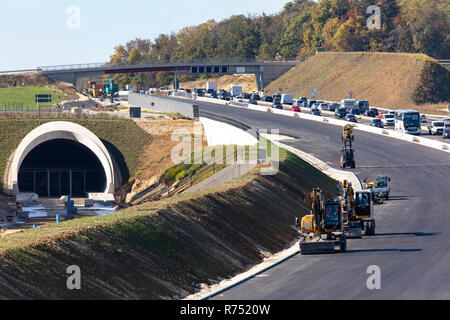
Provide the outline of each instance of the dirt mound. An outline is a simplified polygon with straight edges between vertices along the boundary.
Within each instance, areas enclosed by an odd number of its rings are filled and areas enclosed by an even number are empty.
[[[219,78],[206,80],[201,80],[189,82],[180,83],[180,87],[185,88],[206,88],[206,83],[209,81],[213,81],[218,83],[218,89],[224,89],[229,90],[232,85],[239,85],[243,86],[243,91],[248,93],[257,92],[257,86],[256,79],[254,75],[250,75],[244,74],[246,75],[226,75]]]
[[[175,146],[180,143],[176,141],[171,141],[171,137],[174,132],[181,129],[186,130],[192,134],[194,133],[194,121],[188,120],[145,120],[141,121],[137,121],[136,124],[153,137],[152,143],[147,148],[140,159],[139,170],[136,175],[135,181],[131,191],[126,198],[128,203],[137,194],[150,187],[157,182],[164,171],[174,165],[171,158],[172,151]]]
[[[437,65],[432,59],[424,55],[416,54],[380,53],[354,52],[346,53],[324,52],[312,57],[295,67],[278,79],[269,84],[265,92],[271,94],[278,93],[280,88],[296,97],[311,95],[311,88],[318,88],[319,99],[337,101],[348,97],[351,90],[355,99],[368,100],[372,106],[396,109],[411,108],[424,112],[437,112],[448,104],[448,102],[432,104],[433,100],[423,101],[419,107],[415,102],[418,92],[433,92],[434,96],[442,96],[440,101],[445,100],[448,95],[448,83],[445,77],[436,72],[429,74],[430,65]],[[438,67],[439,71],[443,72],[444,67]]]
[[[0,88],[22,87],[29,86],[46,86],[55,84],[56,82],[52,79],[48,77],[43,73],[35,72],[25,73],[5,75],[0,75]]]

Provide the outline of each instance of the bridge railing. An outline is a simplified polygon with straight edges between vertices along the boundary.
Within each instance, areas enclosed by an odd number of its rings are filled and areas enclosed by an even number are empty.
[[[102,68],[107,66],[107,64],[105,63],[90,63],[86,64],[79,64],[65,65],[47,66],[43,66],[36,68],[40,71],[46,72],[57,71],[66,71],[74,70],[89,69]]]
[[[126,64],[122,65],[112,65],[106,62],[100,63],[75,64],[69,65],[42,66],[37,68],[39,72],[40,71],[46,72],[61,71],[82,70],[87,69],[110,68],[133,67],[146,66],[150,65],[173,64],[209,64],[207,63],[216,64],[239,63],[296,63],[302,61],[297,59],[285,59],[281,60],[269,59],[241,58],[220,59],[204,58],[195,58],[197,59],[183,60],[148,60],[145,64],[129,65]]]

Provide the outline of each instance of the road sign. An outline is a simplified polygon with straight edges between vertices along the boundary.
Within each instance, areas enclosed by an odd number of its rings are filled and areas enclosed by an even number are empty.
[[[36,94],[35,97],[35,102],[38,103],[51,103],[52,101],[52,95],[50,94]]]
[[[317,98],[318,96],[318,89],[316,88],[312,88],[311,91],[311,98]]]
[[[130,114],[130,118],[139,118],[140,120],[141,116],[141,107],[131,107],[129,108]]]
[[[193,116],[195,120],[199,120],[200,116],[199,107],[199,105],[193,105]]]

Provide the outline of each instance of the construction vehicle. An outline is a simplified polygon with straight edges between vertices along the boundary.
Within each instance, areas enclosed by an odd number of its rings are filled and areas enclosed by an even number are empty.
[[[379,196],[387,200],[389,200],[390,190],[387,183],[391,181],[390,177],[384,176],[378,176],[376,180],[372,182],[366,183],[367,179],[367,177],[364,181],[363,188],[363,190],[367,190],[371,191],[373,195]]]
[[[94,81],[88,81],[87,85],[83,87],[83,92],[88,95],[92,95],[92,86],[96,84],[96,82]]]
[[[346,252],[346,238],[342,231],[343,224],[341,208],[341,201],[324,201],[324,194],[322,190],[314,188],[311,194],[307,195],[306,203],[311,204],[311,214],[302,218],[301,223],[296,218],[296,225],[300,230],[300,249],[302,255],[342,252]]]
[[[344,233],[347,238],[361,238],[364,230],[364,236],[371,236],[375,235],[375,220],[373,217],[373,195],[371,191],[367,190],[357,191],[355,192],[350,182],[345,180],[342,184],[341,189],[342,194],[341,199],[341,207],[343,218],[343,225]]]
[[[104,94],[104,90],[105,86],[102,84],[98,84],[96,83],[92,85],[91,94],[92,97],[102,97]]]
[[[355,168],[354,149],[353,150],[354,135],[353,126],[349,124],[343,127],[343,134],[342,136],[343,148],[341,152],[340,164],[341,168],[345,169],[346,167]]]
[[[113,78],[110,78],[108,83],[105,84],[105,89],[103,93],[103,97],[106,98],[107,98],[109,95],[111,104],[114,103],[114,96],[119,94],[119,88],[117,84],[114,84],[114,82]]]

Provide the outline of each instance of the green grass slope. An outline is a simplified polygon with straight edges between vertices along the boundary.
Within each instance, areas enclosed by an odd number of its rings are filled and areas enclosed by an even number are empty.
[[[56,89],[57,88],[52,89],[44,86],[31,86],[27,87],[5,88],[0,88],[0,111],[7,110],[14,110],[16,106],[20,107],[24,106],[31,110],[38,108],[35,101],[35,94],[52,94],[52,103],[41,103],[42,106],[52,105],[66,100],[67,95],[64,91]]]
[[[406,108],[412,108],[425,112],[437,112],[447,106],[449,99],[449,71],[427,56],[418,54],[381,53],[353,52],[346,53],[324,52],[312,57],[296,66],[283,76],[269,84],[266,89],[268,94],[278,93],[280,87],[285,92],[293,94],[295,98],[302,96],[310,96],[311,88],[318,88],[319,99],[338,101],[348,97],[351,90],[355,99],[367,100],[374,106],[397,109]]]

